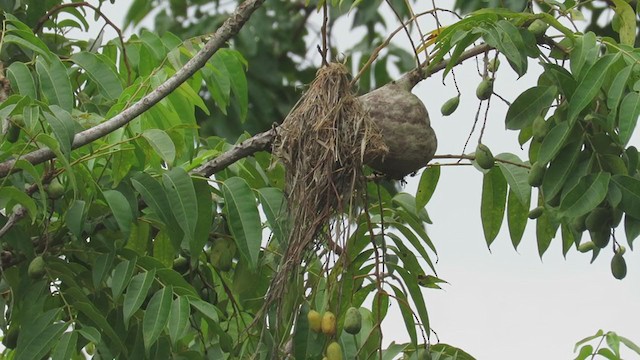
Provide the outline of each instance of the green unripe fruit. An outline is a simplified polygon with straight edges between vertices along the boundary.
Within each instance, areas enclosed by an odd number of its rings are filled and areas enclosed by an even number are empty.
[[[618,246],[616,250],[616,254],[624,255],[626,252],[626,248],[623,246]]]
[[[344,329],[347,333],[356,335],[360,332],[362,325],[362,318],[361,314],[358,309],[354,307],[350,307],[347,311],[345,315],[344,325]]]
[[[15,349],[17,345],[18,338],[20,333],[20,331],[18,327],[11,327],[4,336],[2,340],[2,343],[6,348],[11,349]]]
[[[85,352],[90,356],[95,354],[96,346],[92,341],[85,346]]]
[[[528,182],[530,186],[534,187],[538,187],[542,185],[543,180],[546,170],[546,166],[545,166],[539,162],[537,162],[532,165],[528,177]]]
[[[322,316],[318,312],[314,310],[310,310],[307,315],[308,323],[309,321],[309,326],[311,330],[319,334],[322,330]]]
[[[230,270],[233,264],[233,260],[236,250],[236,246],[234,240],[230,238],[226,237],[221,237],[215,239],[211,249],[210,261],[214,268],[220,271],[224,271],[225,272]]]
[[[627,268],[625,260],[622,254],[618,253],[616,253],[613,257],[611,263],[611,270],[613,275],[615,279],[621,280],[625,277],[627,272]]]
[[[61,184],[57,178],[54,178],[45,188],[45,190],[50,199],[57,199],[63,196],[65,190],[63,185]]]
[[[586,214],[576,218],[572,221],[571,226],[574,231],[578,233],[581,233],[587,230],[585,222],[588,214]]]
[[[592,241],[595,245],[595,246],[599,248],[603,248],[607,246],[609,242],[611,233],[610,232],[609,228],[605,228],[607,229],[603,229],[595,231],[590,231],[590,236]]]
[[[582,243],[578,246],[578,251],[582,253],[585,253],[593,250],[596,249],[595,243],[591,241],[586,242]]]
[[[481,81],[476,90],[476,94],[478,99],[482,100],[486,100],[490,98],[490,97],[493,93],[493,80],[491,79],[485,79]]]
[[[530,211],[528,215],[529,219],[536,219],[540,217],[543,213],[544,211],[544,207],[542,206],[538,206]]]
[[[331,312],[330,311],[326,311],[323,315],[322,317],[321,326],[322,333],[328,336],[332,336],[335,335],[336,331],[336,319],[335,315]]]
[[[442,105],[441,110],[442,115],[445,116],[451,115],[456,110],[459,105],[460,100],[460,96],[459,95],[457,96],[452,98],[448,100]]]
[[[333,341],[328,346],[326,350],[326,358],[329,360],[342,360],[343,358],[341,346],[337,342]]]
[[[587,217],[585,221],[585,225],[588,230],[593,231],[597,231],[605,229],[610,227],[611,223],[611,214],[608,208],[600,207],[592,210]]]
[[[491,152],[488,147],[481,143],[476,147],[475,157],[476,163],[483,169],[492,169],[495,163],[495,160]]]
[[[535,19],[529,26],[528,29],[532,34],[538,38],[542,37],[546,31],[548,29],[549,25],[543,21],[539,19]]]
[[[545,117],[539,116],[534,119],[532,126],[532,132],[533,138],[539,141],[542,141],[547,134],[548,132],[548,125],[544,118]]]
[[[30,263],[28,267],[28,275],[31,279],[38,280],[42,278],[45,274],[46,273],[44,260],[42,256],[36,256]]]
[[[495,73],[498,69],[500,65],[500,61],[498,58],[494,58],[490,60],[487,65],[487,70],[490,72]]]
[[[172,268],[177,272],[182,274],[186,272],[189,268],[189,260],[182,256],[179,256],[173,260]]]

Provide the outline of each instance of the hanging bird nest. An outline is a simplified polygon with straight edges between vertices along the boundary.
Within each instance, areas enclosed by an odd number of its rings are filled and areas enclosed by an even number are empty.
[[[273,153],[284,165],[286,172],[286,183],[285,190],[291,226],[286,250],[282,262],[273,279],[265,304],[265,310],[278,301],[277,317],[280,318],[282,295],[305,256],[322,234],[329,236],[330,222],[342,214],[364,190],[363,163],[365,158],[383,156],[388,152],[379,129],[369,117],[360,100],[354,95],[347,69],[343,64],[333,63],[318,70],[316,78],[281,125],[273,147]]]

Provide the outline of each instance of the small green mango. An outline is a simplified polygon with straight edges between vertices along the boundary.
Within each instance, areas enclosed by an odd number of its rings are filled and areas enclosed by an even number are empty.
[[[542,141],[547,134],[548,132],[548,125],[544,118],[545,117],[539,116],[534,119],[532,126],[532,130],[533,138],[539,141]]]
[[[595,231],[590,231],[590,236],[592,241],[595,245],[595,246],[599,248],[603,248],[607,246],[609,242],[611,233],[609,228],[599,230]]]
[[[495,160],[491,152],[487,146],[483,144],[479,143],[476,149],[475,156],[476,163],[483,169],[492,169],[495,164]]]
[[[571,226],[574,231],[578,233],[581,233],[587,230],[585,222],[588,215],[589,214],[585,214],[576,218],[571,222]]]
[[[362,325],[362,316],[358,309],[354,307],[349,307],[346,312],[344,323],[344,329],[347,333],[356,335],[360,332]]]
[[[490,98],[490,97],[493,93],[493,80],[491,79],[486,78],[481,81],[476,90],[476,94],[478,99],[482,100],[486,100]]]
[[[233,239],[228,237],[221,237],[215,239],[211,249],[210,257],[210,261],[213,267],[221,271],[225,272],[230,270],[233,264],[233,259],[235,255],[236,251],[236,247],[235,243]]]
[[[452,114],[456,110],[459,105],[460,100],[460,96],[459,95],[457,96],[452,98],[448,100],[443,104],[441,108],[441,112],[443,116],[448,116]]]
[[[487,65],[487,70],[490,72],[495,73],[498,69],[500,65],[500,61],[498,58],[494,58],[490,60]]]
[[[613,275],[615,279],[621,280],[626,276],[627,272],[627,267],[626,262],[622,254],[618,253],[616,253],[613,257],[611,263],[611,270]]]
[[[533,187],[537,187],[541,186],[543,181],[546,170],[546,167],[542,164],[539,162],[535,162],[531,167],[528,177],[528,181],[529,185]]]
[[[530,211],[528,215],[529,219],[536,219],[540,217],[543,213],[544,211],[544,207],[542,206],[538,206]]]
[[[537,38],[539,38],[543,36],[549,27],[549,25],[540,19],[536,19],[529,25],[528,30]]]
[[[611,223],[611,213],[609,209],[603,207],[599,207],[592,210],[587,217],[585,221],[585,225],[588,230],[593,231],[597,231],[605,229],[610,227]]]
[[[58,199],[63,196],[65,190],[63,185],[61,184],[57,178],[54,178],[45,188],[45,190],[50,199]]]
[[[44,260],[42,256],[36,256],[30,263],[28,267],[28,275],[31,279],[38,280],[42,278],[45,274],[46,273]]]
[[[595,243],[591,241],[587,241],[587,242],[582,243],[577,247],[578,251],[582,253],[586,253],[595,249],[596,249]]]

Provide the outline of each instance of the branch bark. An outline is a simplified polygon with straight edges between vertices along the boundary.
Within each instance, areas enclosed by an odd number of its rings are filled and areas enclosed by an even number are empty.
[[[216,31],[211,38],[199,52],[171,77],[158,87],[134,104],[119,114],[100,124],[76,134],[72,144],[72,150],[90,143],[122,127],[163,99],[205,65],[209,58],[218,50],[233,36],[237,34],[253,13],[258,8],[263,4],[265,0],[247,0],[238,6],[235,10]],[[27,154],[18,158],[26,160],[35,165],[54,158],[54,152],[48,148],[43,148]],[[3,178],[15,171],[14,167],[17,159],[14,159],[0,163],[0,178]]]

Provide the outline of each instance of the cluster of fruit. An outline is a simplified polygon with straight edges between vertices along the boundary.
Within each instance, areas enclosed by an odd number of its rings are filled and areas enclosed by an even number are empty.
[[[335,336],[336,332],[336,316],[331,311],[327,311],[322,314],[315,310],[310,310],[307,315],[310,329],[317,333],[321,333],[331,338]],[[346,312],[343,327],[344,331],[350,334],[355,335],[359,333],[362,327],[362,316],[358,309],[354,307],[350,307]],[[343,360],[342,348],[337,341],[331,341],[328,345],[325,351],[325,356],[322,360]]]

